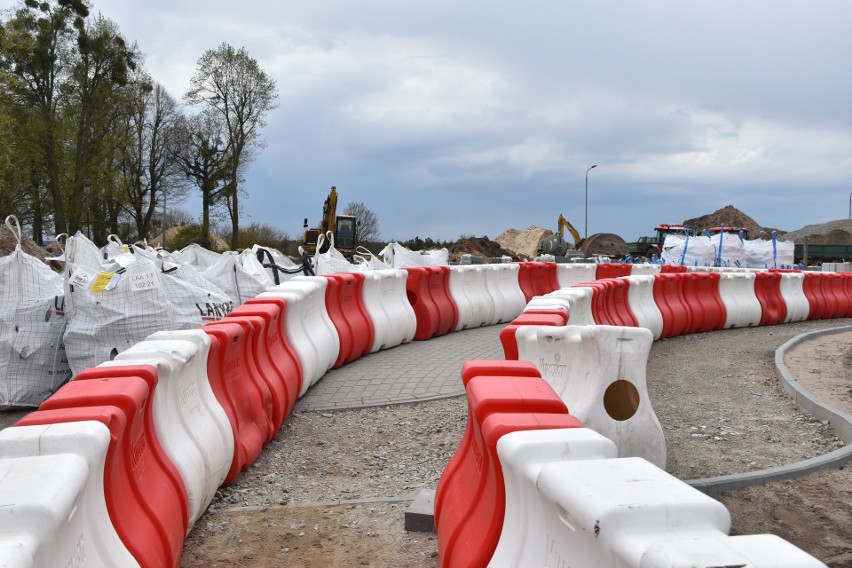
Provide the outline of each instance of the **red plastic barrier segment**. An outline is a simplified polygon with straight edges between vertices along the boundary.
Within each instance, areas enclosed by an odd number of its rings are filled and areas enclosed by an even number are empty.
[[[598,263],[596,266],[596,272],[595,279],[600,280],[631,275],[632,268],[632,264],[624,263]]]
[[[337,359],[331,367],[338,368],[345,362],[351,360],[353,345],[353,333],[344,315],[340,296],[341,288],[341,281],[330,276],[326,275],[327,284],[325,290],[325,304],[328,315],[338,334],[340,346]]]
[[[252,364],[244,327],[237,322],[219,321],[201,327],[210,336],[211,344],[208,360],[208,378],[214,394],[228,416],[235,438],[234,458],[223,486],[228,485],[234,481],[240,472],[248,468],[258,457],[265,442],[271,437],[272,427],[265,401],[257,385],[257,373]]]
[[[684,298],[690,310],[691,319],[690,326],[683,331],[687,334],[723,329],[725,325],[727,310],[719,292],[720,273],[704,273],[698,272],[681,274],[682,287]]]
[[[532,297],[544,295],[559,289],[560,288],[557,277],[557,267],[555,262],[521,262],[518,276],[519,286],[524,294],[526,302],[529,302]]]
[[[842,304],[839,311],[840,313],[840,317],[852,317],[852,273],[840,273],[837,275],[841,277],[841,284],[843,292],[842,297]]]
[[[540,372],[533,363],[526,361],[475,360],[471,360],[463,363],[461,373],[461,380],[466,389],[468,382],[475,377],[482,376],[511,376],[532,377],[541,378]]]
[[[828,318],[841,318],[846,311],[846,299],[844,278],[842,274],[834,272],[824,274],[824,287],[826,296],[828,300]]]
[[[188,502],[185,488],[175,467],[165,455],[153,428],[148,377],[126,376],[111,378],[88,375],[66,384],[40,406],[40,410],[25,416],[17,425],[37,425],[94,420],[101,422],[109,428],[111,436],[104,467],[104,492],[108,513],[117,533],[129,551],[143,567],[176,567],[179,563],[188,525]]]
[[[755,273],[755,281],[754,286],[755,294],[761,306],[761,319],[759,323],[760,326],[781,324],[785,321],[787,313],[787,306],[781,293],[780,286],[782,277],[781,273],[773,271],[761,271]]]
[[[263,317],[232,312],[224,319],[228,322],[246,323],[251,326],[252,332],[247,338],[249,352],[257,375],[260,380],[259,389],[264,397],[269,393],[271,400],[271,409],[268,414],[271,421],[270,441],[279,430],[294,401],[290,400],[286,389],[285,382],[272,358],[268,348],[269,338],[269,330],[267,322]]]
[[[621,278],[613,278],[576,284],[576,286],[587,287],[593,290],[591,306],[593,318],[597,324],[632,327],[638,327],[638,323],[629,305],[628,299],[629,281]]]
[[[465,387],[474,377],[525,377],[537,379],[541,379],[539,371],[530,361],[473,360],[464,363],[461,372],[461,380]],[[462,458],[470,449],[472,421],[469,415],[466,427],[458,448],[445,467],[442,476],[445,483],[453,476],[453,471],[460,465]],[[440,491],[436,498],[436,511],[440,500]]]
[[[449,461],[438,482],[435,498],[435,520],[436,528],[440,523],[445,510],[455,510],[456,505],[445,502],[458,488],[473,483],[472,479],[460,478],[462,464],[471,459],[478,459],[470,454],[476,450],[472,443],[475,434],[474,425],[492,413],[500,412],[521,413],[544,413],[569,414],[566,406],[546,381],[540,378],[523,375],[515,376],[489,376],[479,375],[470,379],[466,386],[468,397],[468,420],[465,432],[457,450]]]
[[[270,362],[273,366],[275,373],[283,385],[285,393],[285,417],[292,409],[297,399],[301,386],[301,365],[292,347],[287,340],[284,330],[284,315],[283,310],[286,304],[286,300],[268,298],[275,301],[259,301],[249,300],[236,308],[228,315],[239,316],[252,316],[262,318],[265,322],[265,332],[264,339]]]
[[[369,353],[371,347],[373,343],[375,332],[373,323],[363,303],[363,284],[366,277],[360,273],[337,273],[327,277],[339,283],[339,296],[342,315],[351,333],[351,343],[349,355],[342,360],[341,364],[353,361]]]
[[[563,312],[558,310],[552,313],[534,313],[524,312],[516,318],[509,324],[500,331],[500,339],[504,354],[505,360],[518,360],[518,350],[517,341],[515,333],[519,327],[532,325],[539,326],[566,326],[567,318]]]
[[[814,272],[804,272],[803,291],[809,303],[809,310],[808,319],[827,319],[831,311],[830,302],[826,295],[825,284],[823,274]]]
[[[661,264],[660,267],[660,273],[686,273],[688,268],[684,265]]]
[[[442,567],[463,567],[486,566],[493,554],[499,540],[505,513],[505,491],[503,474],[496,448],[498,440],[504,435],[516,431],[582,427],[581,423],[573,416],[566,414],[536,413],[492,413],[474,423],[473,450],[463,464],[461,473],[451,489],[453,493],[445,501],[441,524],[436,527],[439,553]]]
[[[683,278],[686,274],[678,273],[654,274],[653,297],[662,315],[663,321],[663,327],[660,339],[681,335],[692,327],[692,314],[683,292]]]
[[[439,319],[436,336],[442,336],[454,331],[458,324],[459,316],[459,312],[458,307],[450,291],[449,282],[451,270],[450,266],[431,266],[426,268],[430,275],[429,283],[432,300],[438,309]]]
[[[414,311],[416,320],[415,340],[427,340],[437,335],[440,322],[440,316],[436,302],[432,298],[430,281],[433,274],[424,267],[403,268],[409,273],[406,282],[406,291],[408,300]]]

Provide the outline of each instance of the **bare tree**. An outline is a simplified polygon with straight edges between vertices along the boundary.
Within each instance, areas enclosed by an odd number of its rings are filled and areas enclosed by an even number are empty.
[[[254,156],[253,150],[263,146],[259,131],[265,124],[265,115],[277,106],[275,101],[278,95],[275,81],[262,70],[255,59],[251,58],[243,47],[238,50],[224,42],[217,49],[206,51],[199,60],[197,72],[191,79],[191,86],[184,99],[190,104],[200,105],[217,115],[224,126],[229,162],[228,181],[226,185],[226,200],[232,223],[231,247],[237,249],[239,234],[239,204],[241,173]]]
[[[358,201],[348,203],[345,209],[345,214],[357,217],[356,230],[356,242],[361,243],[374,242],[380,239],[379,221],[375,213],[362,202]]]

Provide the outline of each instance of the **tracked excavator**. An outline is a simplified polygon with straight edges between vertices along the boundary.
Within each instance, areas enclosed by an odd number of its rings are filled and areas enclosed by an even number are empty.
[[[619,258],[628,255],[628,248],[626,243],[620,236],[610,233],[597,233],[585,238],[581,238],[578,232],[568,220],[560,213],[558,220],[557,232],[540,241],[537,251],[537,255],[549,254],[556,257],[577,256],[581,255],[585,257],[605,256]],[[573,239],[573,244],[567,242],[564,235],[566,228]],[[571,251],[577,251],[572,256]]]
[[[355,216],[349,215],[336,215],[338,194],[335,186],[332,186],[323,206],[323,214],[319,228],[308,228],[308,218],[304,220],[305,234],[304,232],[303,251],[312,254],[316,251],[317,246],[321,241],[319,253],[326,252],[331,244],[330,239],[320,239],[320,235],[327,236],[330,232],[333,238],[334,247],[345,256],[351,258],[357,246],[356,234],[357,220]]]

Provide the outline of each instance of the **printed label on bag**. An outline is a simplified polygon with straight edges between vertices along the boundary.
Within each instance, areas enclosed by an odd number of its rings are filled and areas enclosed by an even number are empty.
[[[90,288],[92,292],[99,292],[114,289],[117,285],[121,278],[121,274],[113,272],[100,272],[95,278]]]
[[[159,287],[159,281],[157,277],[156,270],[152,270],[135,274],[129,276],[129,280],[131,289],[137,291],[155,289]]]
[[[96,274],[88,271],[78,269],[73,272],[69,279],[69,285],[83,289],[88,289],[96,276]]]

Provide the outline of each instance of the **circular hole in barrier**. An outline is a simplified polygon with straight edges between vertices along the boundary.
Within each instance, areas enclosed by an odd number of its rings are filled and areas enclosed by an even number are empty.
[[[604,409],[611,418],[617,421],[624,421],[630,419],[637,411],[640,401],[639,393],[635,386],[630,382],[625,380],[617,380],[609,385],[604,394]]]

